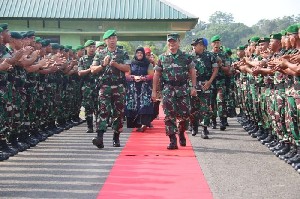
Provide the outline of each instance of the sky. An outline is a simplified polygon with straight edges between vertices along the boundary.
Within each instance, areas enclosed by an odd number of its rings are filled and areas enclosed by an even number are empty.
[[[247,0],[249,1],[241,0],[210,0],[206,1],[202,0],[165,0],[178,7],[198,17],[202,21],[208,22],[209,16],[211,16],[214,12],[219,11],[232,14],[235,22],[243,23],[248,26],[251,26],[255,24],[261,19],[271,19],[280,18],[284,16],[289,16],[293,15],[297,16],[300,12],[300,0]]]

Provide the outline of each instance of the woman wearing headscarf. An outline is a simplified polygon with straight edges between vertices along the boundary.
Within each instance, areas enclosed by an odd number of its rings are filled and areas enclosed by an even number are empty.
[[[127,119],[127,128],[137,128],[137,132],[144,132],[150,124],[152,118],[153,112],[153,105],[151,97],[152,89],[153,70],[153,66],[146,57],[145,54],[144,48],[140,47],[136,49],[135,54],[130,67],[130,72],[126,76],[127,85],[126,96],[126,103],[125,112]]]

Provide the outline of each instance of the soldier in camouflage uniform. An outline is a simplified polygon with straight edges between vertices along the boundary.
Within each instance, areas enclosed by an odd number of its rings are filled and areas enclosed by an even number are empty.
[[[188,121],[190,114],[190,95],[195,97],[197,93],[196,88],[196,76],[195,65],[192,60],[192,56],[181,51],[179,48],[180,41],[178,33],[168,34],[167,38],[168,52],[160,55],[155,71],[153,82],[152,98],[154,102],[156,100],[157,88],[158,81],[161,75],[164,86],[162,91],[163,97],[163,104],[165,116],[166,134],[170,139],[170,143],[167,148],[168,150],[178,149],[176,133],[179,133],[179,142],[181,146],[186,146],[186,141],[184,133],[188,126]],[[193,87],[189,88],[188,79],[191,78],[192,86]],[[177,118],[179,121],[178,128],[176,123]]]
[[[213,127],[215,127],[216,123],[216,109],[220,120],[220,130],[224,130],[226,129],[226,125],[227,111],[225,101],[225,93],[226,89],[225,80],[226,75],[229,74],[230,67],[229,66],[230,63],[226,60],[226,57],[224,53],[221,48],[221,39],[219,35],[216,35],[211,38],[212,53],[213,51],[214,56],[216,56],[218,61],[217,61],[220,68],[218,72],[218,74],[216,78],[216,87],[212,98],[213,116],[212,118],[213,122]]]
[[[93,140],[93,144],[99,148],[104,148],[103,139],[103,135],[107,129],[107,119],[111,112],[112,116],[112,127],[114,132],[113,139],[113,147],[120,147],[120,143],[119,136],[123,129],[123,122],[125,102],[125,72],[129,72],[130,68],[130,61],[127,52],[117,48],[117,36],[115,30],[107,30],[103,36],[103,39],[107,45],[107,47],[95,55],[95,56],[91,70],[93,74],[99,73],[99,83],[100,87],[99,94],[99,106],[100,110],[99,119],[99,124],[97,127],[97,136]]]
[[[86,132],[87,133],[92,133],[93,131],[93,116],[94,112],[98,109],[97,102],[98,104],[98,93],[96,89],[96,80],[98,76],[91,74],[91,69],[90,67],[92,64],[95,54],[96,47],[95,46],[95,41],[91,40],[88,40],[85,44],[84,46],[86,50],[87,54],[82,57],[79,59],[78,68],[78,73],[81,78],[82,76],[83,83],[82,90],[82,94],[83,98],[82,101],[82,105],[85,109],[85,117],[87,122],[87,126],[88,128]]]
[[[203,127],[203,131],[201,131],[201,136],[204,140],[208,138],[208,133],[207,126],[209,125],[212,112],[210,105],[211,103],[212,92],[212,88],[214,85],[214,81],[219,69],[216,58],[212,53],[206,50],[208,43],[207,39],[203,38],[198,38],[193,41],[192,45],[194,50],[195,56],[193,57],[193,61],[195,64],[197,82],[196,84],[197,96],[191,97],[191,104],[192,106],[191,113],[192,135],[195,136],[198,132],[199,121]]]

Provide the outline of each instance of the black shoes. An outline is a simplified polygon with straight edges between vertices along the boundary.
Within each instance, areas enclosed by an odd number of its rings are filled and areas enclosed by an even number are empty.
[[[120,133],[118,132],[114,132],[113,139],[113,147],[120,147],[120,142],[119,137]]]
[[[93,133],[93,131],[94,133],[93,128],[88,128],[86,132],[87,133]]]
[[[186,146],[186,139],[184,133],[185,132],[180,132],[179,136],[179,140],[180,146]]]
[[[103,137],[104,132],[102,131],[98,131],[97,133],[97,137],[94,137],[92,140],[93,145],[97,146],[96,147],[100,149],[104,148]]]
[[[174,134],[170,135],[169,134],[170,142],[170,143],[167,147],[167,149],[172,150],[178,149],[177,140],[176,135]]]
[[[203,127],[205,128],[201,131],[201,138],[206,139],[210,138],[208,137],[209,131],[208,132],[207,127]]]

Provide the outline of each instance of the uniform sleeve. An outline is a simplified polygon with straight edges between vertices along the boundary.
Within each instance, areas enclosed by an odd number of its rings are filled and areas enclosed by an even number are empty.
[[[211,52],[210,54],[212,67],[215,68],[219,67],[217,63],[217,59]]]
[[[83,57],[81,57],[78,62],[78,71],[84,70]]]
[[[161,58],[162,58],[160,55],[157,63],[153,69],[158,71],[162,71],[163,70],[162,65]]]
[[[99,53],[97,53],[94,57],[92,65],[97,66],[101,65],[102,59],[101,60],[102,55],[101,57]]]

